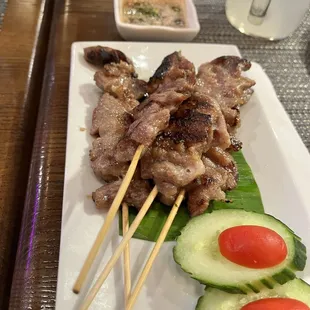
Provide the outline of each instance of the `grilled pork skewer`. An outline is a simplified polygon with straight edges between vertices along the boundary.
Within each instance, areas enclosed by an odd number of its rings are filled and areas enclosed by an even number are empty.
[[[252,92],[251,87],[255,82],[241,76],[241,72],[249,69],[250,63],[237,57],[230,56],[218,58],[199,67],[198,78],[195,88],[200,93],[207,94],[212,101],[220,102],[222,106],[216,105],[225,113],[227,121],[232,118],[226,112],[230,111],[235,117],[235,122],[239,122],[238,111],[239,105],[245,103]],[[100,130],[107,132],[107,137],[100,137],[94,143],[94,147],[91,153],[92,165],[96,175],[100,176],[109,181],[124,175],[129,165],[129,161],[138,144],[132,141],[126,143],[123,138],[132,124],[130,119],[131,107],[124,107],[120,114],[116,103],[112,101],[106,108],[102,108],[99,117],[106,126],[105,130]],[[184,79],[186,75],[187,86],[194,82],[195,78],[192,73],[192,64],[176,53],[167,56],[148,83],[148,90],[156,93],[141,105],[134,104],[134,114],[138,115],[142,112],[150,112],[146,107],[153,106],[159,101],[167,101],[171,102],[171,98],[179,99],[183,94],[175,94],[175,88],[171,90],[170,85],[177,81],[184,86]],[[123,99],[125,93],[133,94],[132,88],[124,87],[118,92],[113,93],[111,85],[116,84],[115,77],[121,80],[123,75],[136,79],[136,75],[132,66],[128,67],[131,61],[124,62],[125,56],[114,60],[119,63],[106,64],[103,68],[108,68],[103,75],[102,70],[97,72],[96,77],[100,72],[103,79],[96,79],[97,85],[116,96]],[[228,140],[223,117],[219,117],[216,126],[222,130],[214,130],[214,139],[223,150],[227,147]],[[232,136],[230,142],[230,149],[239,150],[242,144]],[[118,135],[111,135],[111,128],[117,127],[110,122],[117,118],[116,126],[124,122],[122,129],[114,130]],[[134,130],[133,134],[138,139],[145,139],[145,134],[139,136],[139,130]],[[150,122],[145,130],[151,132],[156,131]],[[109,149],[109,140],[110,136],[115,145]],[[161,195],[164,202],[169,201],[168,197]],[[195,119],[195,115],[188,115],[184,117]],[[163,93],[156,94],[157,89],[162,89]],[[120,100],[120,105],[124,104],[124,100]],[[159,116],[156,122],[162,122]],[[175,109],[178,104],[176,100],[176,105],[172,105]],[[174,200],[175,196],[170,199],[170,203]],[[135,94],[128,97],[140,96]],[[115,147],[119,151],[115,153]],[[215,113],[211,111],[210,116]],[[177,132],[174,136],[181,134]],[[109,82],[112,78],[113,83]]]
[[[196,91],[193,96],[182,103],[177,111],[173,114],[168,128],[164,130],[162,135],[158,136],[152,146],[147,151],[141,162],[142,166],[142,178],[151,180],[155,174],[155,182],[159,187],[161,201],[167,204],[172,204],[180,187],[189,183],[185,180],[191,175],[185,172],[187,168],[196,173],[197,178],[202,171],[201,159],[194,159],[201,156],[195,152],[188,153],[188,148],[180,148],[180,146],[192,142],[191,151],[195,148],[193,142],[200,142],[196,139],[203,139],[204,133],[207,140],[207,133],[212,143],[209,147],[219,147],[228,152],[240,150],[241,142],[232,136],[232,132],[228,133],[226,123],[222,113],[225,109],[235,114],[240,104],[244,104],[249,98],[249,94],[253,92],[250,87],[254,82],[241,76],[241,72],[249,68],[248,62],[237,57],[228,57],[221,57],[209,63],[200,66],[198,75],[199,79],[195,87]],[[207,208],[209,199],[223,199],[225,190],[233,188],[225,185],[225,175],[221,186],[218,177],[212,178],[206,175],[203,179],[195,181],[196,182],[188,187],[193,190],[195,183],[202,182],[210,194],[198,204],[198,200],[190,199],[190,214],[195,215]],[[176,71],[176,65],[164,76],[161,82],[170,84],[172,72]],[[154,96],[157,96],[156,90],[163,87],[153,76],[148,83],[154,83],[153,90],[155,89]],[[137,144],[130,148],[123,147],[122,158],[126,158],[126,151],[128,157],[135,149]],[[213,163],[218,171],[216,175],[221,175],[223,172],[220,165]],[[175,55],[164,58],[163,65],[170,59],[175,60]],[[207,84],[210,79],[212,86],[218,90],[214,93]],[[133,109],[138,111],[142,109],[145,103]],[[161,68],[154,76],[160,76],[160,72],[166,72]],[[208,167],[209,171],[215,171],[214,168]],[[151,132],[153,124],[148,124]],[[178,178],[182,179],[183,183],[177,182]],[[221,107],[218,102],[219,97],[221,101]],[[208,128],[208,123],[213,122]],[[219,79],[222,75],[225,79]],[[205,134],[202,128],[206,128]],[[179,160],[174,156],[180,156]],[[116,147],[120,148],[121,143]],[[186,127],[185,131],[181,128]],[[166,182],[172,179],[172,182]],[[200,160],[200,165],[197,165]]]
[[[139,144],[135,141],[123,136],[137,125],[137,127],[132,134],[136,140],[145,139],[149,132],[151,137],[146,138],[152,140],[157,131],[161,128],[158,124],[169,123],[170,112],[176,111],[178,106],[190,95],[189,91],[193,88],[193,82],[195,81],[194,68],[192,64],[176,52],[164,58],[162,63],[148,83],[149,92],[154,91],[147,100],[140,105],[136,104],[133,110],[127,104],[129,98],[136,97],[140,94],[134,92],[132,88],[128,87],[117,93],[113,92],[112,85],[119,85],[121,79],[123,88],[127,85],[124,81],[122,74],[118,75],[121,70],[125,71],[125,76],[133,76],[133,68],[128,69],[128,64],[121,61],[117,64],[106,64],[102,70],[98,71],[95,75],[95,79],[98,86],[106,91],[94,112],[92,134],[99,133],[100,137],[94,141],[92,150],[90,154],[93,169],[96,175],[109,182],[124,176],[130,161],[136,149]],[[105,202],[110,201],[111,195],[97,195],[95,192],[94,196],[97,206],[100,207],[108,204]],[[132,123],[132,117],[143,120],[143,124],[140,122]],[[132,94],[124,99],[123,93]],[[105,192],[104,185],[101,190],[96,192]],[[149,117],[148,120],[152,119],[150,123],[145,120]],[[107,201],[100,202],[103,197]],[[111,192],[107,187],[107,193]],[[119,66],[124,65],[120,70]],[[115,181],[115,185],[120,181]],[[146,197],[146,193],[141,197]],[[132,206],[132,201],[128,203]],[[113,66],[117,68],[112,70]],[[99,81],[97,77],[101,77]],[[144,126],[144,130],[140,129]],[[110,82],[111,77],[113,82]]]
[[[77,280],[73,288],[74,292],[78,293],[82,286],[93,262],[105,237],[115,215],[125,195],[134,173],[138,162],[144,148],[144,144],[140,144],[136,149],[134,156],[132,157],[133,159],[109,210],[107,217],[84,264]],[[110,84],[104,83],[103,89],[119,99],[131,104],[133,99],[135,102],[135,87],[128,87],[131,85],[125,83],[122,79],[115,89],[115,77],[121,78],[120,72],[128,72],[128,67],[124,62],[120,60],[119,63],[106,64],[103,69],[101,74],[97,75],[100,79],[96,82],[104,81],[104,78],[108,76],[112,76],[114,82]],[[185,61],[192,66],[192,73],[194,73],[194,66],[184,58],[175,55],[173,58],[180,62]],[[155,107],[158,106],[158,102],[163,102],[166,97],[162,96],[155,104],[150,102],[146,107],[149,108],[149,106]],[[138,122],[134,122],[131,126],[135,128],[145,128]],[[155,134],[147,139],[155,139],[156,135],[161,129],[159,125],[157,132],[155,129]],[[184,80],[187,76],[187,73],[182,70],[176,74],[182,74]],[[170,63],[168,72],[173,72],[173,62]],[[140,110],[140,120],[143,124],[143,115]],[[93,156],[95,152],[91,152],[91,159],[98,159]],[[127,79],[131,76],[134,78],[137,77],[126,73]],[[106,155],[101,154],[100,149],[97,153],[101,157]],[[171,88],[164,88],[171,93],[173,89]],[[170,110],[174,110],[173,105],[170,104]],[[131,106],[124,107],[124,109],[130,109]],[[157,107],[157,115],[161,113]],[[99,125],[98,131],[102,137]],[[113,151],[115,146],[113,145],[110,151]],[[100,122],[101,126],[105,126],[103,122]],[[138,136],[142,137],[143,131]],[[118,165],[117,161],[112,164]],[[112,160],[114,156],[110,153]],[[166,73],[166,77],[170,74]],[[141,142],[135,140],[133,142]],[[104,173],[100,175],[104,177]],[[183,67],[187,70],[186,66]],[[96,144],[100,146],[100,143]],[[128,91],[130,95],[128,96]]]
[[[182,100],[177,106],[173,105],[167,106],[168,107],[161,106],[161,110],[156,107],[159,106],[158,102],[162,102],[156,98],[156,100],[151,100],[144,106],[136,108],[134,110],[133,116],[136,117],[133,123],[130,125],[127,133],[125,139],[122,139],[119,144],[120,144],[125,140],[132,142],[132,141],[137,144],[141,143],[139,139],[146,141],[145,144],[150,145],[159,133],[167,128],[168,124],[167,121],[163,121],[164,117],[161,119],[152,118],[156,121],[152,124],[151,128],[154,131],[148,131],[151,133],[143,137],[143,131],[148,130],[147,123],[145,120],[150,115],[153,113],[157,118],[162,109],[166,109],[169,113],[169,117],[178,110],[178,106],[182,103]],[[168,91],[170,91],[170,94],[175,94],[171,91],[171,87],[175,84],[183,90],[184,90],[184,79],[190,75],[187,74],[183,74],[183,77],[180,77],[179,81],[169,84],[169,79],[164,77],[163,80],[167,80],[166,85],[162,86],[155,86],[155,94],[157,90],[165,91],[168,95]],[[197,143],[201,145],[199,145],[199,152],[207,151],[207,149],[203,147],[209,144],[207,143]],[[141,152],[144,147],[142,143],[138,148]],[[171,70],[171,72],[182,72],[182,70],[177,71]],[[114,95],[118,96],[118,92],[115,92]],[[163,103],[165,103],[163,97],[162,96]],[[146,114],[140,113],[146,111]],[[177,56],[175,59],[180,60]],[[184,65],[183,72],[186,67]],[[153,188],[157,191],[157,187]],[[113,92],[115,91],[112,89],[110,90]],[[153,110],[149,108],[152,106]],[[149,118],[148,121],[153,120]],[[170,64],[172,62],[166,62]],[[141,133],[139,133],[139,128],[140,130]],[[136,134],[137,135],[133,135],[133,133]],[[107,273],[105,277],[109,274]],[[108,267],[112,268],[113,266]],[[171,102],[171,100],[168,101]],[[197,149],[194,150],[197,151]],[[170,85],[170,90],[169,88]]]
[[[115,84],[118,79],[117,90],[112,87],[104,90],[111,92],[103,94],[98,106],[95,110],[93,116],[93,126],[91,131],[92,135],[97,134],[101,136],[93,143],[93,148],[90,154],[91,160],[96,163],[92,165],[96,174],[107,180],[117,176],[121,173],[124,173],[124,167],[114,160],[113,152],[117,143],[124,133],[128,126],[129,121],[128,114],[132,108],[139,103],[136,99],[137,94],[129,81],[136,82],[137,75],[133,73],[133,65],[127,63],[118,58],[118,62],[110,63],[105,62],[103,72],[100,78],[111,77]],[[79,293],[83,285],[94,260],[120,206],[134,174],[143,150],[143,146],[137,148],[136,153],[131,162],[110,208],[105,221],[99,232],[91,249],[84,263],[80,273],[74,285],[73,290],[75,293]],[[120,54],[112,49],[108,51],[113,54],[112,61],[115,61],[115,54]],[[89,49],[84,51],[89,54]],[[125,80],[123,75],[126,75]],[[108,160],[108,165],[105,164]]]
[[[115,150],[119,142],[124,136],[133,120],[132,115],[132,110],[139,105],[139,99],[144,96],[147,90],[147,82],[138,79],[134,68],[130,60],[124,55],[121,57],[115,57],[122,52],[106,47],[97,47],[92,47],[85,49],[85,58],[89,60],[90,55],[94,54],[95,60],[91,63],[100,64],[100,70],[96,72],[94,78],[98,87],[105,92],[101,97],[97,106],[93,112],[92,127],[90,133],[97,138],[93,143],[93,147],[90,153],[91,165],[96,175],[104,180],[109,182],[124,176],[128,169],[130,160],[120,162],[115,159]],[[109,57],[105,56],[107,52],[111,53]],[[105,54],[101,54],[100,50],[104,50]]]
[[[124,138],[117,147],[115,156],[118,161],[126,161],[132,157],[137,146],[141,144],[148,148],[160,133],[167,128],[171,115],[176,112],[178,108],[184,101],[190,97],[196,80],[195,75],[195,70],[194,65],[179,53],[175,52],[165,57],[163,61],[148,84],[148,89],[149,97],[132,111],[134,120],[130,126]]]
[[[195,87],[196,91],[192,97],[181,104],[175,115],[173,115],[169,126],[160,137],[166,141],[165,143],[156,141],[146,153],[142,161],[142,177],[145,179],[153,179],[153,174],[152,170],[154,158],[158,163],[154,164],[155,168],[155,182],[159,187],[161,201],[167,204],[172,204],[178,191],[178,187],[188,183],[186,179],[187,174],[179,175],[184,183],[178,184],[176,173],[181,173],[180,169],[188,169],[197,173],[198,177],[203,168],[195,169],[202,166],[200,159],[200,166],[193,153],[188,154],[180,152],[180,145],[192,142],[192,150],[195,142],[200,142],[196,139],[202,138],[204,134],[208,134],[213,146],[217,146],[225,150],[234,151],[241,149],[241,143],[233,136],[229,137],[224,117],[221,112],[227,101],[227,107],[241,103],[245,103],[252,91],[249,87],[255,83],[247,78],[241,77],[241,71],[249,68],[248,62],[237,57],[221,57],[209,63],[201,66],[198,74],[199,79]],[[197,199],[190,199],[191,203],[190,212],[193,215],[198,214],[206,208],[210,199],[223,199],[225,190],[234,188],[233,187],[224,185],[226,176],[223,177],[222,185],[215,185],[220,183],[217,176],[216,179],[206,175],[203,178],[188,186],[192,191],[196,184],[203,183],[210,193],[206,199],[201,199],[199,205]],[[168,67],[170,70],[163,71],[168,60],[175,65],[177,57],[173,54],[166,57],[161,66],[150,80],[149,85],[156,85],[151,87],[155,91],[154,96],[158,96],[156,90],[165,86],[158,84],[159,79],[154,77],[160,76],[161,72],[167,72],[160,81],[170,84],[172,75],[177,69],[176,65]],[[222,109],[219,105],[215,95],[208,90],[207,86],[202,87],[202,77],[206,81],[212,78],[218,85],[213,86],[218,88],[218,92],[223,89],[221,96]],[[182,168],[182,163],[178,160],[174,163],[170,160],[163,157],[168,153],[170,158],[180,153],[181,160],[186,164]],[[216,163],[211,163],[218,171],[215,175],[223,175],[223,170],[221,166]],[[133,110],[143,110],[143,106],[148,105],[145,102]],[[176,186],[166,181],[170,179],[176,179]],[[225,72],[225,80],[220,80],[220,72]],[[202,129],[209,127],[209,132],[204,133]],[[136,145],[132,148],[127,154],[135,151]],[[182,133],[182,125],[188,129]],[[166,142],[170,139],[174,140],[170,145]],[[215,168],[207,167],[211,171],[215,172]],[[150,151],[156,158],[149,157]],[[172,167],[175,173],[169,174]],[[208,123],[213,122],[212,126],[207,127]],[[179,70],[179,76],[182,76],[182,70]],[[126,147],[123,153],[131,148]],[[122,158],[126,158],[126,154],[122,154]],[[209,158],[206,155],[204,163]],[[161,185],[160,179],[165,180]],[[177,140],[182,141],[178,145]],[[119,165],[123,164],[118,160]],[[109,196],[114,196],[111,192]],[[192,156],[192,161],[189,156]],[[187,165],[191,167],[186,168]]]

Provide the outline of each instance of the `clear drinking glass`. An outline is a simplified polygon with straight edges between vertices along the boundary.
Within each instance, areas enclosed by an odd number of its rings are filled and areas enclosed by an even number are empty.
[[[285,38],[294,32],[301,22],[310,5],[310,0],[226,0],[226,15],[230,23],[241,32],[249,35],[261,37],[271,40],[277,40]]]

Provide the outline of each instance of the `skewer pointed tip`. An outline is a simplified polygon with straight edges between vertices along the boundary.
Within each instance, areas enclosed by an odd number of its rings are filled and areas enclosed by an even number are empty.
[[[75,287],[72,288],[74,289],[72,289],[75,294],[79,294],[80,293],[80,289],[79,289]]]

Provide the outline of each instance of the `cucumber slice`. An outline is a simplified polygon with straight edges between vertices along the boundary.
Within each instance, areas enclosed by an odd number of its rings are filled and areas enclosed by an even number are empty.
[[[206,288],[205,295],[200,298],[197,303],[196,310],[239,310],[245,305],[256,300],[267,298],[285,297],[295,299],[300,301],[304,303],[308,306],[310,306],[310,285],[299,279],[295,279],[283,285],[278,285],[272,290],[264,290],[258,294],[252,293],[247,295],[235,294],[230,294],[217,289],[211,288]]]
[[[245,294],[253,292],[257,293],[266,288],[272,289],[278,283],[283,284],[295,278],[295,272],[304,269],[306,261],[306,249],[297,236],[284,224],[270,215],[262,214],[235,209],[224,209],[201,215],[191,219],[181,232],[181,234],[177,239],[177,243],[174,249],[174,258],[184,271],[190,274],[192,278],[196,279],[203,284],[224,290],[230,293],[241,294]],[[278,265],[270,268],[260,269],[253,269],[241,266],[230,261],[221,255],[218,244],[218,237],[221,232],[230,227],[241,225],[257,225],[269,228],[277,232],[284,240],[287,246],[288,254],[285,260]]]

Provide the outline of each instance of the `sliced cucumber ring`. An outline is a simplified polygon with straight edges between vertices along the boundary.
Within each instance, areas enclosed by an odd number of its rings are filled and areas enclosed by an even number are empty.
[[[283,297],[295,299],[300,301],[304,303],[310,307],[310,285],[299,279],[295,279],[283,285],[278,285],[272,290],[264,290],[258,294],[252,293],[247,295],[235,294],[230,294],[214,288],[206,288],[205,295],[200,298],[197,303],[196,310],[240,310],[244,306],[253,301],[266,298],[270,298]]]
[[[297,236],[284,224],[270,215],[261,214],[234,209],[226,209],[211,212],[191,219],[181,232],[174,250],[174,258],[184,271],[190,274],[192,278],[196,279],[202,283],[231,293],[240,294],[247,294],[253,292],[257,293],[266,287],[272,289],[277,283],[283,284],[295,278],[295,272],[304,269],[306,262],[306,249]],[[271,229],[279,234],[284,240],[286,244],[288,253],[285,260],[281,263],[271,268],[255,269],[244,267],[227,260],[220,252],[218,242],[218,238],[219,234],[228,228],[242,225],[253,225],[262,226]]]

